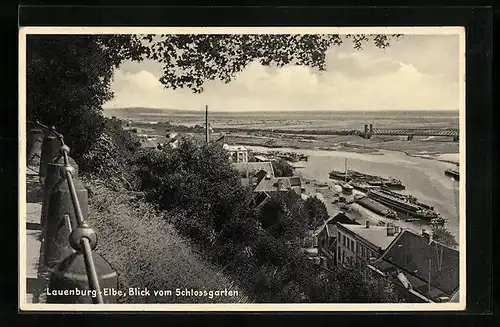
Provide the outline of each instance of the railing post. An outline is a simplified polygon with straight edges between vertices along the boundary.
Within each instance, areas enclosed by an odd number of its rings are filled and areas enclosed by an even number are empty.
[[[46,208],[42,211],[45,216],[43,231],[44,238],[43,243],[44,265],[50,268],[63,260],[68,256],[73,253],[72,249],[68,241],[70,235],[65,224],[64,215],[68,214],[72,223],[77,227],[74,207],[70,190],[67,181],[64,178],[57,180],[51,190],[47,190],[47,197]],[[86,188],[78,178],[74,178],[74,185],[84,219],[88,217],[88,196]],[[62,176],[62,171],[61,167],[57,167],[57,164],[53,164],[51,170],[59,170]]]
[[[46,177],[43,186],[43,196],[41,222],[42,228],[44,227],[47,217],[48,213],[48,209],[51,195],[55,186],[65,182],[65,178],[61,174],[61,168],[64,167],[64,159],[62,155],[47,165]],[[78,177],[78,166],[74,160],[70,157],[68,157],[69,162],[75,169],[74,173],[75,177]]]
[[[44,134],[42,128],[34,127],[30,129],[28,134],[26,151],[27,149],[27,165],[35,163],[40,163],[40,161],[42,150],[42,145],[44,138]],[[34,161],[35,157],[39,157],[37,161]]]
[[[42,236],[41,265],[52,271],[48,289],[47,298],[47,303],[116,303],[118,296],[118,277],[116,272],[108,262],[98,253],[93,252],[97,244],[97,235],[85,222],[88,215],[88,194],[86,189],[78,178],[78,167],[75,161],[69,157],[69,149],[64,143],[63,136],[55,131],[55,127],[49,128],[37,121],[36,124],[48,131],[42,145],[42,151],[39,174],[40,178],[44,183],[43,187],[44,197],[42,205]],[[30,144],[30,153],[34,145]],[[58,150],[61,155],[57,157]]]
[[[49,199],[47,215],[47,238],[49,242],[47,248],[48,252],[45,257],[48,265],[55,264],[50,280],[47,297],[48,303],[117,303],[118,276],[116,272],[104,258],[93,251],[97,244],[97,234],[85,223],[88,213],[88,196],[85,188],[77,177],[75,168],[70,164],[69,149],[63,142],[60,135],[62,145],[61,149],[64,165],[59,168],[60,176],[65,178],[65,183],[58,184],[54,187],[53,192]],[[68,197],[73,210],[67,210]],[[63,260],[58,261],[63,254],[68,256]],[[61,217],[59,212],[65,212]],[[51,245],[50,240],[55,240]],[[63,244],[64,240],[69,241]]]
[[[75,304],[79,303],[88,304],[94,303],[97,296],[96,291],[89,287],[88,275],[84,255],[80,252],[72,254],[54,268],[49,283],[49,293],[47,296],[47,303],[70,303]],[[118,280],[117,273],[105,259],[96,252],[91,252],[95,267],[95,275],[97,276],[102,294],[103,303],[117,303]],[[51,292],[61,291],[68,290],[67,295],[61,295],[50,293]],[[68,292],[73,291],[72,295]]]
[[[57,137],[52,135],[47,135],[44,139],[42,144],[41,157],[39,173],[39,176],[42,181],[45,179],[49,163],[53,161],[58,155],[60,147],[60,142]]]

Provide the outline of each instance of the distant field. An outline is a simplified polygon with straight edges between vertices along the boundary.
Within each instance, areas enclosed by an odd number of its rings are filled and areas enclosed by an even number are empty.
[[[334,112],[303,111],[301,112],[250,112],[246,113],[238,112],[233,113],[223,112],[209,112],[209,122],[213,128],[270,129],[313,130],[353,130],[362,130],[365,124],[372,124],[378,128],[388,128],[392,127],[413,128],[421,127],[430,128],[459,128],[459,118],[458,111],[411,111],[357,112]],[[205,117],[205,111],[166,110],[142,108],[127,108],[125,109],[109,109],[104,111],[105,115],[141,122],[169,122],[173,124],[191,126],[204,123]]]

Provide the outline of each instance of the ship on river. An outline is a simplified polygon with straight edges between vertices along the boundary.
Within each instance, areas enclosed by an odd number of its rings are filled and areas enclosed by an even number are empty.
[[[344,172],[337,170],[333,170],[328,174],[331,179],[341,180],[350,183],[353,187],[359,189],[357,190],[365,191],[370,188],[375,187],[387,187],[391,189],[400,190],[406,189],[400,180],[394,178],[371,175],[363,173],[353,170],[347,168],[347,158],[346,160],[346,166]]]
[[[418,201],[414,196],[401,194],[392,191],[384,187],[379,189],[372,189],[368,191],[367,196],[372,199],[398,212],[401,216],[406,218],[409,220],[412,218],[425,220],[437,225],[443,225],[445,221],[438,213],[434,211],[434,208]]]
[[[448,176],[453,178],[454,180],[459,181],[459,172],[458,170],[449,168],[450,169],[445,169],[444,173]]]
[[[378,202],[373,200],[366,196],[362,196],[362,197],[356,199],[355,202],[364,207],[382,216],[390,218],[397,219],[397,213],[393,210],[386,206]]]

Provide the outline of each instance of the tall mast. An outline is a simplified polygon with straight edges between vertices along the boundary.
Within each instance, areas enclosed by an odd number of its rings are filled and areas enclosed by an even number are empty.
[[[345,158],[345,182],[347,182],[347,158]]]
[[[205,121],[206,129],[206,142],[208,145],[209,141],[209,132],[208,115],[208,105],[206,105]]]

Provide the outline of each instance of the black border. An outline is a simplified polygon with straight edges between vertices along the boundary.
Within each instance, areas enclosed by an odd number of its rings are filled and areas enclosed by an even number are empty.
[[[416,314],[404,313],[380,313],[366,317],[366,313],[344,313],[341,321],[338,313],[307,313],[308,317],[300,313],[259,314],[211,313],[196,315],[192,313],[181,313],[162,317],[163,323],[180,322],[209,322],[214,317],[219,321],[238,325],[246,321],[260,324],[264,318],[274,324],[281,322],[308,324],[321,322],[330,324],[341,322],[358,323],[364,321],[375,324],[397,317],[400,323],[413,323],[420,326],[426,323],[441,321],[440,316],[452,324],[461,323],[470,325],[474,316],[487,315],[493,311],[492,272],[493,211],[496,210],[493,189],[495,176],[493,159],[495,158],[492,98],[492,74],[493,12],[491,7],[372,7],[368,8],[326,7],[285,7],[277,8],[255,7],[240,8],[228,7],[133,7],[41,7],[25,6],[20,8],[19,25],[24,26],[230,26],[442,26],[466,26],[467,65],[466,69],[467,83],[466,89],[467,149],[467,273],[467,313],[457,313],[421,312]],[[8,38],[9,46],[7,53],[12,62],[3,76],[12,76],[12,90],[3,97],[9,99],[1,114],[7,116],[1,118],[2,153],[7,159],[0,158],[2,173],[13,179],[12,187],[1,188],[4,194],[1,198],[17,213],[17,164],[17,109],[17,38],[17,34]],[[8,284],[4,280],[3,291],[9,285],[13,289],[9,303],[16,312],[18,302],[12,303],[17,297],[17,278]],[[114,324],[134,321],[130,315],[116,315],[109,313],[108,317],[112,316]],[[8,233],[15,236],[10,248],[17,247],[17,223]],[[18,259],[13,253],[10,268],[15,267],[13,277],[17,274]],[[86,316],[78,315],[76,319],[84,323],[88,321]],[[21,313],[23,318],[38,318],[30,313]],[[15,223],[14,215],[9,214],[8,219]],[[4,296],[10,293],[1,291]],[[48,314],[38,315],[45,318]]]

